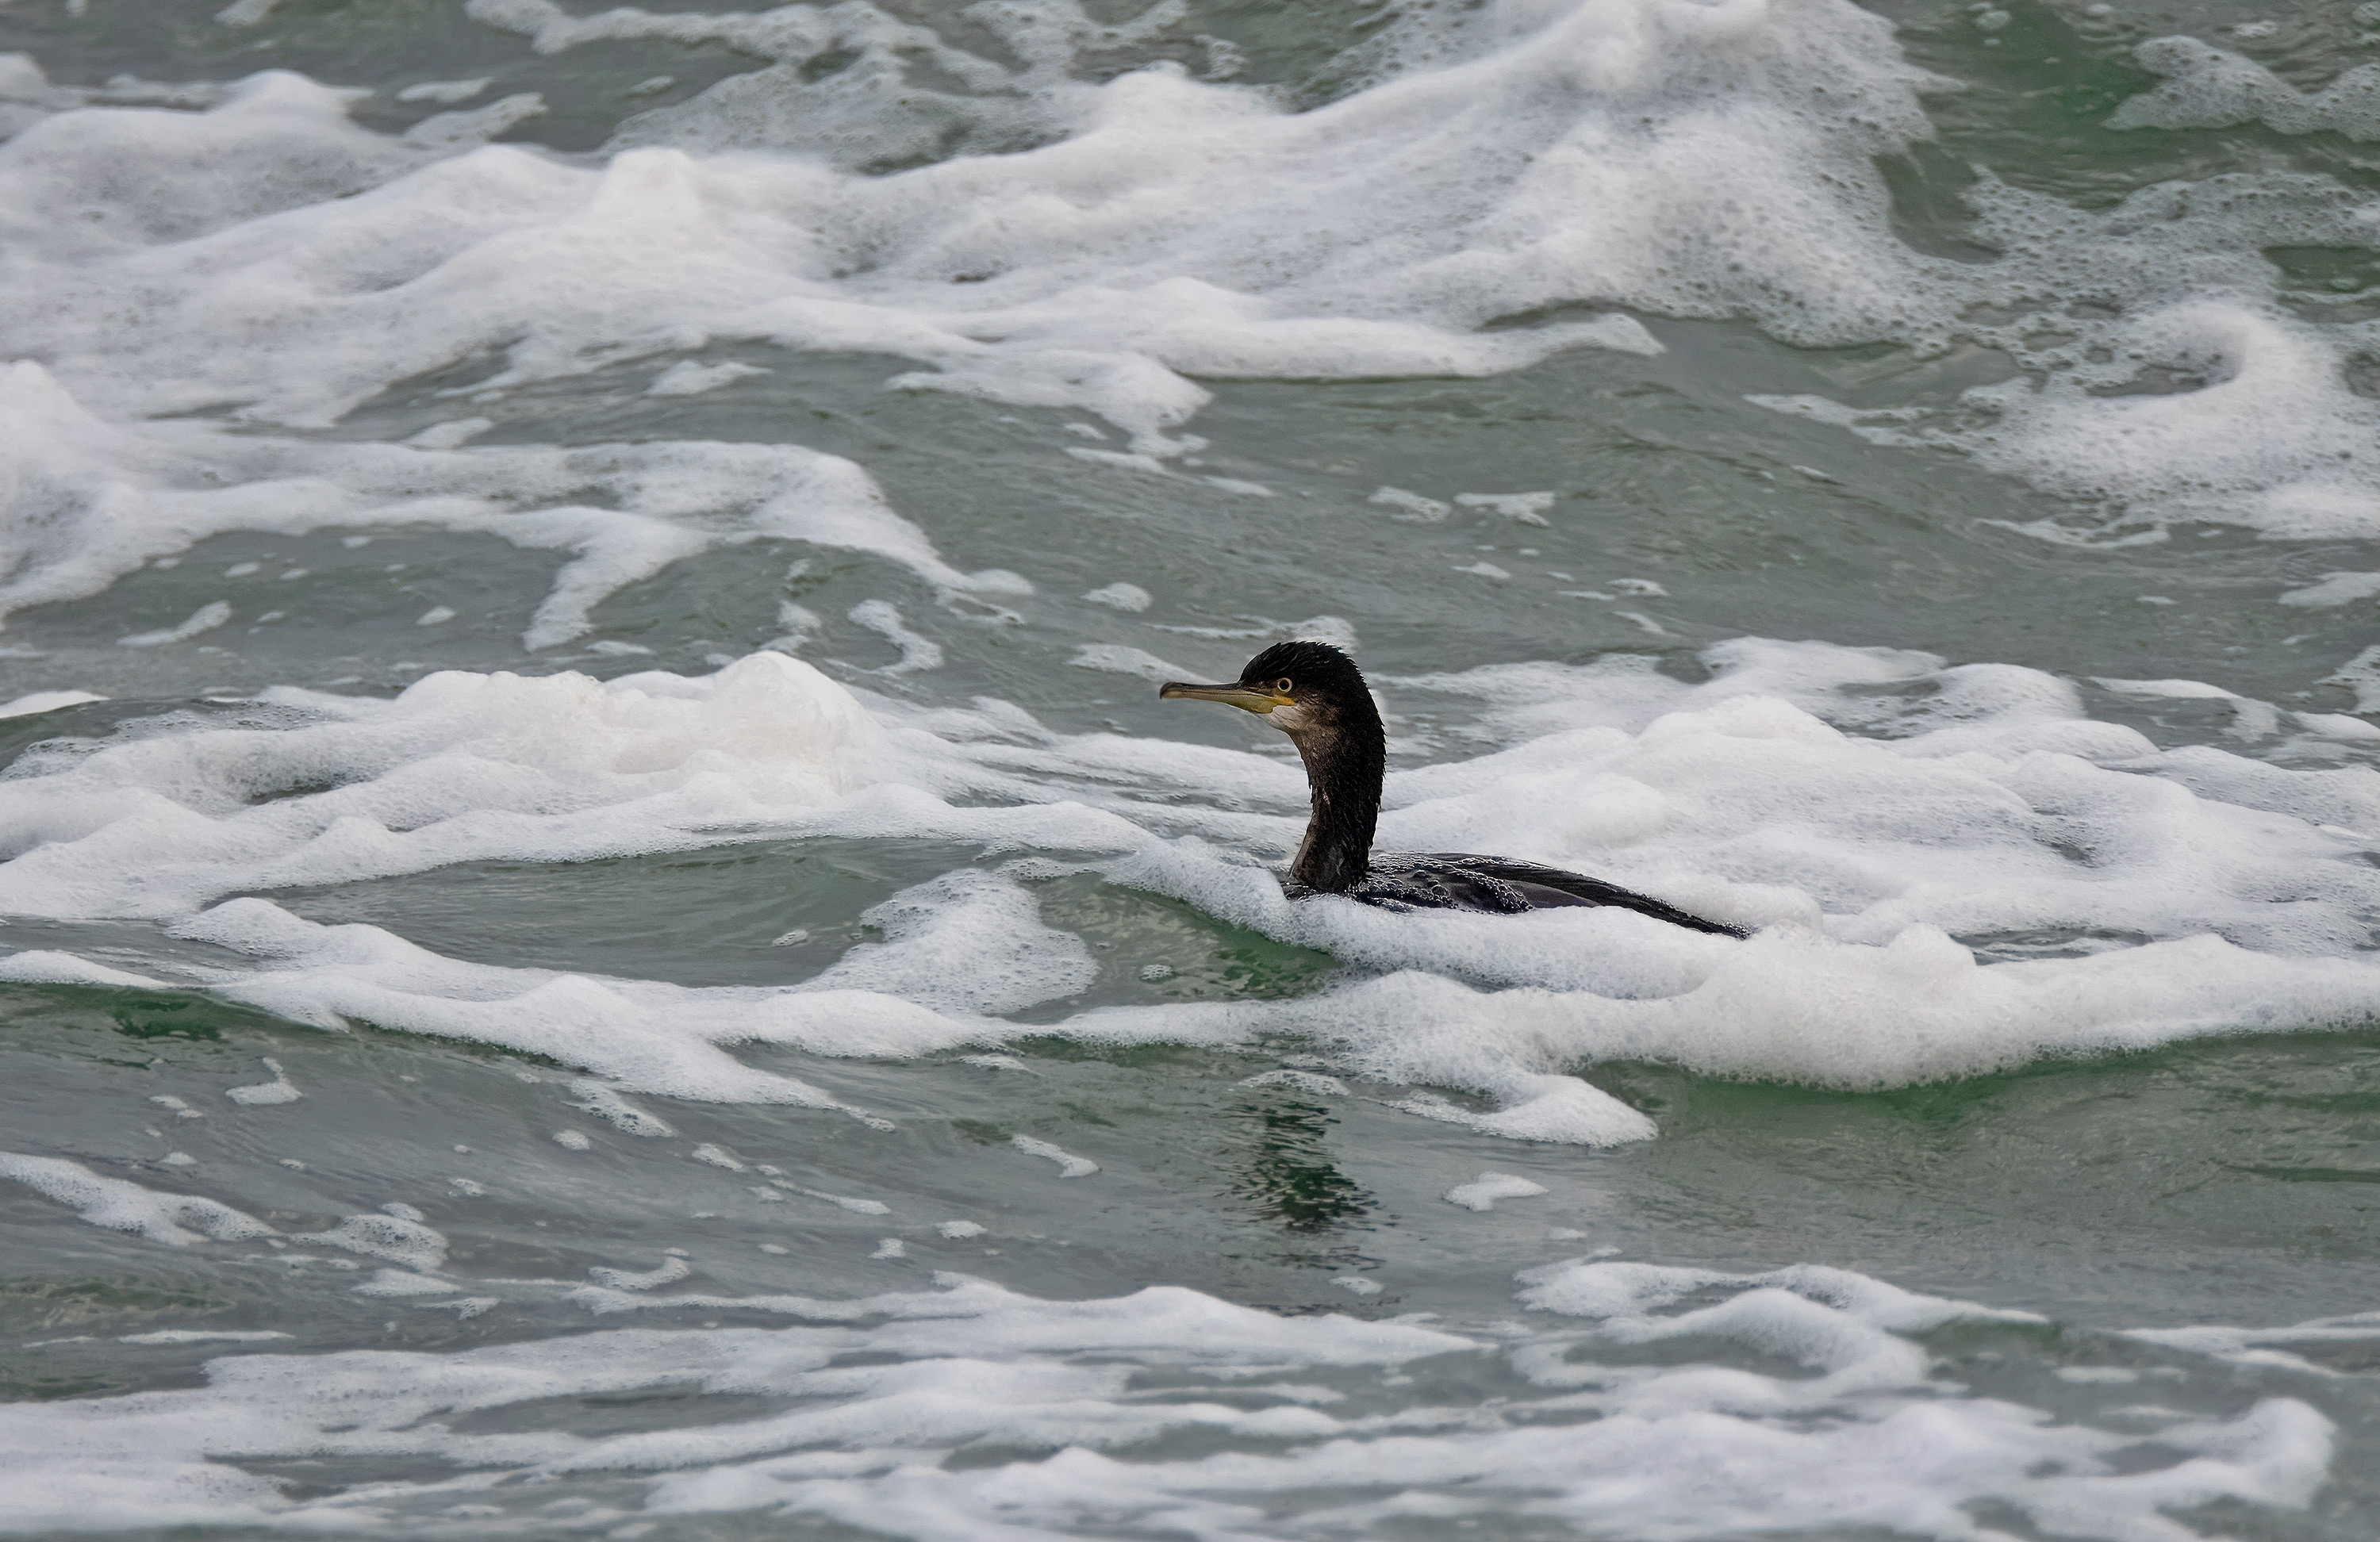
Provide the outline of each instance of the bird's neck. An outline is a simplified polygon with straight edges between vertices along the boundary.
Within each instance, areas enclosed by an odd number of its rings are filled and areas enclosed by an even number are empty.
[[[1312,811],[1307,830],[1291,868],[1292,878],[1317,892],[1338,892],[1354,886],[1366,871],[1378,811],[1385,764],[1385,735],[1374,714],[1370,722],[1338,724],[1293,735],[1306,770],[1311,790]]]

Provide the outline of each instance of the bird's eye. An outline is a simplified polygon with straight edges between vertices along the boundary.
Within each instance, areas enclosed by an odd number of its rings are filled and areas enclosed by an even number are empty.
[[[1278,693],[1284,696],[1293,694],[1293,682],[1287,678],[1282,678],[1275,681],[1275,688]]]

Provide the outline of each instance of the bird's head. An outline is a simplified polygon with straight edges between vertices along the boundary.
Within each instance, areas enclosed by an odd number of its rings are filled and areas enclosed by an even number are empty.
[[[1248,662],[1235,683],[1210,685],[1172,682],[1161,686],[1160,698],[1220,701],[1262,716],[1294,737],[1314,730],[1328,731],[1377,715],[1365,682],[1354,661],[1336,647],[1309,639],[1273,644]]]

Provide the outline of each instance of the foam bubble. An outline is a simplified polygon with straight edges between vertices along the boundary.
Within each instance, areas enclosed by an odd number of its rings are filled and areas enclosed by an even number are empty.
[[[656,377],[646,394],[656,396],[691,395],[715,390],[740,379],[769,373],[766,369],[733,361],[723,361],[709,365],[685,360],[672,365]]]
[[[66,689],[29,693],[0,705],[0,718],[33,715],[89,702],[108,699],[104,696],[77,689]]]
[[[891,1214],[890,1207],[880,1201],[864,1197],[835,1195],[799,1185],[773,1176],[771,1181],[776,1187],[824,1201],[852,1213],[872,1216]]]
[[[437,1272],[444,1263],[448,1244],[444,1235],[422,1223],[421,1212],[404,1206],[390,1206],[381,1212],[349,1215],[327,1232],[292,1234],[294,1240],[314,1243],[387,1260],[413,1271]]]
[[[1309,1071],[1285,1068],[1259,1074],[1245,1079],[1239,1085],[1245,1087],[1281,1087],[1312,1096],[1344,1097],[1350,1095],[1347,1086],[1338,1078]]]
[[[944,661],[941,647],[907,627],[898,609],[886,601],[871,600],[854,606],[848,613],[849,620],[880,634],[900,650],[901,661],[880,673],[896,674],[940,668]]]
[[[492,81],[492,76],[465,79],[440,81],[421,81],[399,89],[395,94],[399,102],[431,101],[448,106],[483,92]]]
[[[73,1208],[86,1224],[138,1233],[149,1240],[175,1246],[187,1246],[205,1239],[228,1241],[273,1235],[273,1229],[251,1217],[215,1201],[198,1196],[166,1194],[123,1180],[102,1177],[79,1164],[65,1160],[0,1152],[0,1175],[26,1185],[51,1199]]]
[[[693,1271],[686,1258],[668,1256],[653,1269],[642,1272],[599,1267],[589,1269],[589,1276],[596,1284],[609,1290],[633,1292],[648,1291],[686,1278]]]
[[[2316,583],[2286,591],[2277,598],[2281,604],[2304,608],[2332,608],[2380,594],[2380,573],[2350,572],[2332,572],[2324,575]]]
[[[1452,1187],[1443,1196],[1447,1202],[1476,1211],[1492,1210],[1498,1199],[1534,1196],[1549,1192],[1546,1187],[1532,1181],[1511,1174],[1482,1172],[1474,1181]]]
[[[1131,675],[1156,683],[1186,678],[1189,672],[1145,650],[1124,645],[1101,643],[1080,645],[1068,662],[1074,667]]]
[[[1435,523],[1444,521],[1450,511],[1447,504],[1403,489],[1385,485],[1377,489],[1367,500],[1369,504],[1396,511],[1390,517],[1420,523]]]
[[[582,1079],[572,1083],[572,1091],[578,1100],[570,1105],[606,1120],[626,1134],[650,1138],[670,1137],[676,1133],[667,1122],[628,1102],[614,1090],[599,1082]],[[588,1136],[574,1130],[556,1133],[555,1141],[571,1149],[588,1149],[592,1144]]]
[[[1062,1178],[1075,1178],[1091,1175],[1100,1171],[1098,1163],[1067,1152],[1051,1143],[1022,1135],[1013,1136],[1010,1144],[1017,1150],[1053,1161],[1060,1166]]]
[[[1456,494],[1454,503],[1464,507],[1480,508],[1523,524],[1542,527],[1550,526],[1545,516],[1560,496],[1553,491],[1501,494],[1469,492]],[[1380,501],[1376,493],[1374,502]]]
[[[1135,585],[1120,581],[1085,593],[1081,598],[1088,601],[1128,613],[1139,613],[1147,610],[1153,601],[1148,591]]]
[[[226,601],[217,601],[201,606],[176,626],[128,636],[117,639],[120,647],[153,647],[177,643],[222,626],[233,618],[233,610]]]
[[[267,1057],[262,1060],[263,1065],[273,1074],[273,1080],[266,1083],[237,1086],[225,1088],[225,1096],[235,1101],[249,1106],[264,1106],[283,1104],[298,1100],[303,1095],[291,1081],[277,1060]]]

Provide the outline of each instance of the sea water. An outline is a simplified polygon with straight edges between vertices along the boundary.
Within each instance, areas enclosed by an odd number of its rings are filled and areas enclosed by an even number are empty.
[[[724,0],[10,0],[0,28],[0,1531],[23,1536],[1006,1538],[2368,1538],[2380,1524],[2380,5],[1988,0],[856,0],[772,7]],[[1735,942],[1610,912],[1400,915],[1280,894],[1305,792],[1286,741],[1246,715],[1154,697],[1295,636],[1351,649],[1387,714],[1386,845],[1486,852],[1585,869],[1754,932]]]

